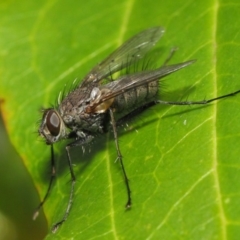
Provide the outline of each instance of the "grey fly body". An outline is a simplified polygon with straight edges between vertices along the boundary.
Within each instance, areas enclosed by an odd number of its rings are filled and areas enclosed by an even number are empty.
[[[216,100],[237,94],[240,90],[229,94],[208,100],[198,101],[194,101],[174,102],[158,100],[159,83],[160,79],[189,65],[195,62],[194,60],[172,65],[165,65],[153,70],[145,70],[121,76],[114,80],[111,79],[113,73],[115,73],[133,64],[143,57],[159,40],[165,31],[162,27],[154,27],[143,31],[131,38],[90,71],[79,85],[59,102],[57,107],[44,110],[41,124],[39,129],[39,133],[51,148],[51,161],[52,173],[47,192],[45,196],[34,214],[35,219],[48,196],[55,176],[55,162],[54,157],[53,144],[63,139],[74,139],[71,143],[66,146],[67,159],[71,175],[71,189],[68,204],[62,219],[53,226],[52,231],[55,232],[59,227],[68,217],[73,201],[74,187],[76,178],[73,170],[70,152],[70,148],[77,146],[83,146],[92,141],[97,134],[101,134],[106,132],[106,125],[111,126],[113,131],[117,153],[117,158],[121,166],[123,172],[127,193],[127,199],[126,208],[131,208],[131,193],[128,178],[124,166],[118,140],[116,124],[123,118],[137,109],[151,103],[158,104],[183,105],[206,104]]]

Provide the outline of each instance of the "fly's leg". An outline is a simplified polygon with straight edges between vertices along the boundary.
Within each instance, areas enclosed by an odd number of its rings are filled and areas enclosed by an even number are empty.
[[[53,145],[51,145],[51,177],[50,179],[48,188],[46,193],[43,199],[38,206],[34,212],[33,216],[33,220],[35,220],[38,216],[39,215],[39,211],[42,207],[46,201],[50,192],[51,188],[52,188],[53,180],[55,179],[56,175],[55,163],[54,154]]]
[[[128,180],[127,176],[122,159],[122,155],[120,151],[118,140],[116,125],[116,123],[113,112],[111,108],[109,108],[109,109],[111,120],[112,125],[113,129],[115,143],[117,151],[117,158],[120,162],[123,173],[126,186],[127,190],[128,199],[126,204],[125,206],[127,209],[131,207],[131,192],[129,184],[129,180]]]
[[[166,66],[173,56],[178,49],[177,47],[173,47],[170,52],[170,53],[165,61],[164,60],[163,66]]]
[[[70,146],[68,144],[66,147],[66,150],[68,158],[68,163],[71,175],[71,187],[70,194],[67,207],[65,211],[65,213],[63,217],[60,221],[53,225],[52,230],[53,233],[55,233],[58,229],[61,224],[66,221],[67,218],[69,214],[73,201],[73,197],[75,181],[76,180],[74,172],[72,167],[72,163],[69,151],[70,150]]]
[[[64,214],[63,218],[60,221],[53,225],[52,230],[53,233],[55,233],[62,224],[63,223],[65,222],[69,214],[73,203],[74,187],[76,179],[75,175],[73,170],[71,157],[70,154],[70,148],[77,146],[81,146],[92,141],[93,137],[94,136],[89,135],[85,135],[84,138],[79,139],[71,143],[66,146],[66,150],[68,159],[68,164],[71,176],[71,187],[70,194],[67,207]]]
[[[170,101],[157,100],[156,103],[158,103],[168,105],[201,105],[208,104],[214,101],[225,98],[232,96],[234,96],[239,93],[240,93],[240,90],[224,95],[214,98],[208,100],[196,101],[184,101],[180,102]]]

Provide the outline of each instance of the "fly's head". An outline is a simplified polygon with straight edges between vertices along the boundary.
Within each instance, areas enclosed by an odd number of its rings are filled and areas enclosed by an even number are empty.
[[[52,144],[60,140],[65,137],[66,133],[66,128],[61,117],[58,112],[55,109],[51,108],[49,109],[44,110],[42,121],[39,129],[39,133],[45,140],[47,144]]]

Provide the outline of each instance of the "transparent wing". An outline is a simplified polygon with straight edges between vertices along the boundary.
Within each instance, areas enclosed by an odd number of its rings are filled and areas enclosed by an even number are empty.
[[[93,68],[90,72],[84,79],[81,85],[81,87],[85,86],[91,83],[96,83],[114,73],[132,64],[144,56],[159,40],[164,33],[164,29],[161,27],[155,27],[143,31],[139,33],[130,39],[122,45],[99,64]]]
[[[111,90],[104,95],[102,95],[100,101],[98,101],[97,105],[108,100],[126,92],[134,88],[136,88],[140,86],[160,79],[189,65],[195,62],[197,60],[191,60],[186,62],[167,66],[163,66],[159,68],[154,70],[141,72],[130,75],[123,76],[118,79],[103,86],[101,87],[106,89]]]

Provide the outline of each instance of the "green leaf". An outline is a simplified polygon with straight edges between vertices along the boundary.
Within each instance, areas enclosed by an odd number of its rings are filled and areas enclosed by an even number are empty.
[[[166,33],[157,46],[161,53],[160,60],[164,61],[173,46],[179,49],[170,63],[177,63],[192,59],[197,59],[196,63],[164,79],[161,99],[176,100],[197,100],[208,99],[235,91],[240,89],[240,71],[238,64],[240,49],[239,18],[240,6],[237,0],[223,1],[168,1],[141,0],[137,1],[117,2],[111,0],[107,2],[95,1],[24,1],[18,2],[4,1],[1,5],[1,28],[2,36],[0,40],[1,68],[0,97],[5,100],[2,108],[10,139],[24,160],[42,199],[47,189],[50,170],[50,149],[34,133],[37,129],[36,121],[41,117],[38,111],[41,106],[48,107],[56,101],[59,93],[65,85],[70,86],[74,79],[80,80],[88,71],[127,39],[142,30],[154,26],[164,26]],[[240,179],[239,150],[240,138],[239,112],[240,96],[236,96],[204,106],[167,106],[157,105],[139,115],[130,124],[128,129],[119,131],[119,140],[125,166],[130,182],[133,203],[131,210],[125,211],[126,191],[119,162],[115,162],[116,152],[112,133],[101,136],[82,153],[81,147],[71,150],[77,181],[75,187],[74,202],[68,219],[54,235],[50,232],[46,239],[220,239],[238,239],[240,220],[240,192],[238,183]],[[68,142],[62,142],[57,149],[57,180],[44,207],[50,229],[53,224],[61,219],[67,206],[70,189],[70,178],[64,146]]]

